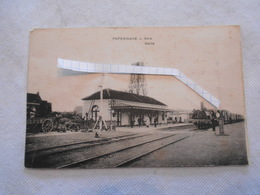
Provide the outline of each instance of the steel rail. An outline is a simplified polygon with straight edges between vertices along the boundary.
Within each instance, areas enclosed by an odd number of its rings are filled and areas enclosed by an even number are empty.
[[[48,153],[42,153],[29,156],[25,156],[25,159],[29,160],[30,159],[37,158],[45,156],[48,156],[56,154],[70,151],[84,148],[96,146],[110,143],[115,142],[123,141],[125,140],[137,138],[147,136],[152,134],[140,135],[132,134],[129,136],[120,136],[112,138],[100,140],[96,141],[97,140],[87,142],[83,142],[75,144],[73,144],[63,145],[58,147],[48,148],[49,150],[56,149],[62,147],[67,147],[76,145],[87,144],[88,144],[90,145],[81,146],[73,148],[66,149]],[[122,139],[117,139],[117,138],[121,138]],[[92,143],[94,144],[90,144],[88,143]],[[48,151],[47,148],[46,151]],[[135,135],[137,136],[132,136]],[[123,137],[125,138],[122,138]],[[114,140],[115,139],[117,140]]]
[[[87,158],[79,161],[70,163],[68,164],[62,165],[57,167],[58,169],[67,168],[71,168],[79,165],[88,161],[89,161],[102,157],[113,154],[114,153],[120,152],[125,150],[140,146],[145,144],[153,142],[164,139],[175,136],[177,134],[174,134],[170,135],[158,138],[148,141],[141,143],[139,143],[135,145],[124,148],[110,152],[100,155],[92,157]]]
[[[144,156],[145,156],[160,149],[172,144],[180,141],[189,137],[191,136],[187,136],[176,140],[164,145],[159,147],[155,149],[153,149],[149,151],[135,157],[128,160],[122,162],[114,166],[114,168],[118,167],[122,167],[132,163],[137,160],[143,157]]]
[[[32,153],[43,151],[53,149],[67,146],[80,144],[82,143],[86,143],[97,142],[102,140],[106,140],[113,139],[119,137],[124,137],[129,136],[136,135],[136,133],[132,134],[124,135],[120,136],[110,137],[98,140],[93,140],[81,142],[78,142],[69,144],[65,144],[51,147],[39,149],[32,150],[26,151],[26,155]]]

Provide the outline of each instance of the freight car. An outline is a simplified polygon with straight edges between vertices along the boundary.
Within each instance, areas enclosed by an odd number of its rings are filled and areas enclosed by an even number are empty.
[[[220,113],[223,118],[224,118],[224,122],[225,124],[229,124],[243,121],[244,119],[243,115],[232,113],[226,110],[221,110]]]
[[[211,110],[193,110],[193,111],[190,116],[191,116],[191,120],[194,125],[199,129],[208,129],[212,127],[212,123],[215,123],[215,126],[218,126],[218,122],[217,118],[218,118],[217,113],[219,113],[219,116],[222,116],[224,120],[224,124],[229,124],[243,121],[244,119],[243,115],[232,113],[226,110],[221,110],[217,111]]]

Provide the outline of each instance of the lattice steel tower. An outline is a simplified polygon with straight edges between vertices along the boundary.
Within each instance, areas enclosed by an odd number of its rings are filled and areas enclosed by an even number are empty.
[[[129,87],[129,93],[134,93],[139,95],[143,95],[146,96],[147,94],[146,86],[145,81],[144,75],[142,74],[131,74],[130,82]],[[143,62],[138,62],[131,65],[140,66],[144,66]]]

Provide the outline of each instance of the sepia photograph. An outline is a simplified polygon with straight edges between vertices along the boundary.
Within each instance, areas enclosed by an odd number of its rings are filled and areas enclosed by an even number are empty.
[[[49,168],[53,169],[74,168],[134,168],[157,167],[190,167],[244,165],[248,164],[246,137],[246,122],[240,32],[239,26],[219,26],[211,27],[104,28],[52,29],[34,29],[30,35],[30,46],[28,72],[26,140],[25,153],[25,168]],[[131,71],[127,73],[118,71],[111,72],[103,71],[76,71],[71,68],[64,69],[58,66],[58,59],[65,59],[82,63],[101,65],[105,67],[119,67],[130,66],[137,69],[156,68],[154,73],[142,74]],[[172,69],[182,72],[183,76],[167,74]],[[164,75],[160,71],[163,67]]]

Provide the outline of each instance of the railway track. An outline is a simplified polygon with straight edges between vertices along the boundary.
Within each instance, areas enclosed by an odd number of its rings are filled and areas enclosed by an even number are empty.
[[[100,144],[104,144],[110,141],[120,141],[120,138],[124,138],[126,137],[131,138],[131,136],[134,136],[138,134],[129,134],[127,135],[117,136],[113,137],[105,138],[97,140],[86,141],[82,142],[76,142],[68,144],[64,144],[46,148],[44,148],[36,150],[31,150],[26,152],[26,158],[36,158],[42,156],[59,153],[60,152],[67,151],[71,149],[75,149],[80,148],[86,146],[96,145]],[[70,147],[72,148],[69,148]]]
[[[189,134],[170,134],[163,133],[159,134],[133,134],[102,139],[98,140],[75,143],[42,149],[40,150],[28,151],[26,156],[25,163],[27,167],[42,168],[56,168],[60,169],[65,168],[101,168],[122,167],[127,166],[132,163],[146,155],[151,153],[162,148],[187,138],[191,135]]]
[[[131,158],[129,158],[124,161],[122,161],[114,166],[115,167],[125,167],[136,161],[149,154],[156,151],[161,149],[165,147],[180,141],[189,137],[191,136],[185,136],[180,138],[179,138],[173,141],[167,142],[162,145],[158,147],[158,146],[153,149],[148,150],[148,151],[135,156]]]
[[[189,135],[182,136],[174,134],[169,135],[165,136],[161,136],[139,143],[135,143],[130,146],[122,147],[116,150],[115,150],[94,156],[67,164],[58,167],[56,167],[60,169],[63,168],[101,168],[124,167],[149,154],[169,145],[170,145],[187,138],[191,136]]]
[[[41,161],[43,157],[47,157],[61,153],[64,153],[80,149],[89,148],[106,144],[114,143],[132,139],[139,138],[151,135],[149,134],[139,134],[133,133],[135,134],[131,134],[125,135],[112,137],[95,140],[80,142],[68,144],[65,144],[52,147],[44,148],[39,150],[35,150],[27,151],[25,155],[25,164],[29,167],[34,166],[31,164],[37,164],[37,161]]]

